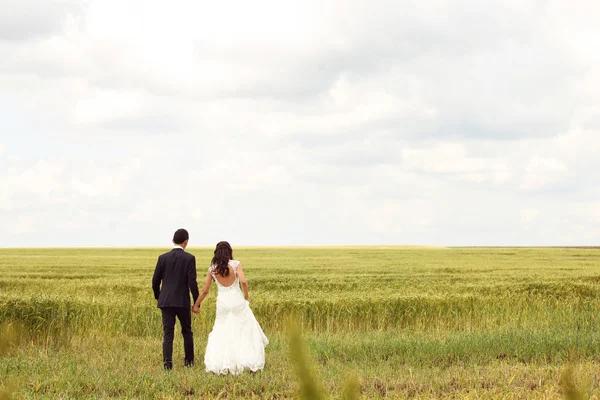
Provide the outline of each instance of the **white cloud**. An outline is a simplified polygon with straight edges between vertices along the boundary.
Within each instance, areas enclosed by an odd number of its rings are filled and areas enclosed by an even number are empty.
[[[526,189],[540,189],[562,181],[567,174],[569,168],[562,160],[554,158],[545,158],[537,156],[533,156],[526,167],[522,187]]]
[[[87,96],[79,100],[74,109],[74,122],[77,124],[88,124],[108,122],[115,119],[132,117],[141,111],[144,104],[144,96],[140,93],[98,89],[91,93]]]
[[[17,222],[13,226],[13,232],[16,234],[29,234],[35,231],[35,219],[31,216],[26,215],[22,216],[19,216]]]
[[[189,224],[199,242],[210,245],[218,236],[250,244],[407,243],[440,244],[552,244],[594,240],[593,228],[583,216],[567,210],[600,200],[595,172],[599,169],[600,135],[598,32],[592,1],[575,5],[561,1],[458,2],[418,1],[285,2],[263,1],[236,4],[235,10],[225,3],[94,0],[83,2],[43,2],[27,0],[0,17],[0,135],[10,157],[0,158],[0,242],[12,245],[21,240],[13,232],[26,232],[38,244],[68,244],[44,226],[79,235],[82,244],[155,243],[170,235],[171,227]],[[27,224],[26,216],[34,216],[35,225]]]
[[[36,39],[60,32],[69,15],[77,14],[80,10],[81,5],[79,2],[66,0],[59,1],[55,0],[20,0],[17,2],[9,0],[0,0],[0,7],[3,11],[0,15],[0,40],[19,41]]]
[[[585,222],[590,222],[596,225],[600,223],[600,201],[596,200],[591,201],[582,201],[575,203],[569,211],[571,217],[576,218],[581,225],[586,226],[590,226]],[[598,235],[597,231],[595,235]]]
[[[536,219],[539,214],[539,210],[535,209],[522,209],[521,211],[520,209],[520,214],[521,218],[524,223],[528,224],[532,222]]]

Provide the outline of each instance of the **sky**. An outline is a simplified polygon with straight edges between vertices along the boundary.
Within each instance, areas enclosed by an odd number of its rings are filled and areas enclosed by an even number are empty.
[[[63,246],[169,246],[174,231],[182,226],[190,231],[190,245],[210,246],[223,239],[235,245],[380,245],[495,246],[600,245],[600,24],[600,1],[511,0],[493,1],[463,0],[200,1],[106,0],[0,0],[0,247]]]

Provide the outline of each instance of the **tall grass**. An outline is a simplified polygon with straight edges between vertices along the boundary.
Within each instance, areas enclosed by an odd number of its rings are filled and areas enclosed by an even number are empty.
[[[564,299],[558,300],[535,296],[514,296],[503,297],[448,296],[444,297],[418,296],[383,299],[333,298],[326,299],[272,300],[258,299],[253,301],[253,309],[265,328],[274,331],[283,330],[289,315],[295,316],[304,329],[319,332],[352,332],[397,330],[421,332],[463,331],[468,332],[515,328],[538,330],[569,330],[573,332],[597,332],[600,328],[599,300]],[[34,332],[40,336],[67,336],[91,331],[106,334],[124,334],[134,336],[160,336],[160,322],[156,317],[157,311],[149,298],[147,304],[124,302],[120,304],[91,303],[84,299],[62,299],[58,296],[24,297],[13,294],[0,297],[0,318],[17,321],[28,331]],[[205,332],[209,329],[214,316],[214,307],[206,306],[197,317],[196,325]]]
[[[291,324],[289,331],[291,354],[291,358],[294,364],[296,372],[299,378],[300,385],[299,398],[303,400],[321,400],[325,398],[323,388],[317,382],[314,375],[310,368],[310,361],[307,359],[306,350],[302,342],[300,328],[295,324]]]
[[[20,333],[21,329],[18,325],[7,321],[5,321],[0,324],[0,358],[7,356],[12,349],[19,344],[21,340]],[[12,393],[14,389],[14,383],[10,381],[5,381],[4,377],[0,382],[0,400],[10,400],[12,397]]]
[[[513,368],[524,380],[506,378],[506,382],[519,382],[521,390],[552,390],[554,395],[580,393],[569,389],[572,375],[559,376],[571,353],[576,351],[584,362],[594,364],[600,348],[600,251],[591,249],[443,249],[367,248],[328,248],[236,249],[236,258],[243,261],[249,282],[252,309],[272,342],[267,349],[267,382],[259,380],[262,375],[242,379],[248,390],[235,386],[237,396],[270,398],[282,393],[296,393],[287,382],[294,370],[302,377],[304,396],[334,396],[351,399],[359,393],[363,398],[438,397],[449,391],[462,398],[474,392],[472,375],[481,367],[492,366],[489,375],[500,377],[504,370]],[[20,328],[19,338],[33,346],[16,348],[13,340],[0,339],[0,353],[6,354],[0,368],[22,378],[23,363],[43,362],[44,357],[32,358],[32,349],[64,363],[55,368],[66,376],[52,384],[30,382],[30,386],[51,397],[63,391],[73,397],[153,396],[157,393],[166,398],[175,380],[149,391],[107,380],[110,374],[106,359],[137,365],[142,357],[141,370],[128,371],[139,380],[160,379],[145,366],[154,362],[160,349],[161,321],[149,284],[159,249],[21,249],[0,251],[0,326]],[[215,288],[192,322],[200,351],[213,322]],[[81,369],[85,359],[96,359],[100,366],[87,372],[96,375],[96,381],[67,384],[67,371]],[[233,394],[229,389],[219,389],[219,380],[203,380],[193,391],[208,398]],[[191,249],[198,261],[199,281],[204,273],[201,261],[210,261],[210,249]],[[289,353],[285,344],[289,317],[297,323],[297,336],[292,328]],[[113,343],[123,360],[101,348],[105,342]],[[502,383],[485,380],[483,393],[490,393]],[[547,373],[546,386],[530,376]],[[17,393],[30,396],[32,389],[22,388]],[[269,375],[269,365],[282,376]],[[501,390],[518,390],[509,386]]]
[[[307,349],[302,339],[301,329],[297,322],[292,319],[288,320],[288,335],[290,343],[291,355],[291,359],[294,365],[299,383],[299,390],[298,397],[303,400],[323,400],[328,398],[321,382],[316,379],[314,370],[312,368],[312,362],[307,356]],[[352,374],[348,374],[345,379],[342,391],[342,400],[353,400],[358,399],[358,393],[359,389],[357,380]]]
[[[0,325],[0,357],[5,356],[9,352],[11,348],[17,345],[21,339],[20,334],[21,329],[19,325],[5,320]]]
[[[0,400],[11,400],[12,398],[12,390],[11,390],[7,388],[0,387]]]
[[[583,388],[576,382],[574,374],[574,369],[573,365],[569,364],[564,368],[561,374],[560,379],[560,384],[563,395],[565,399],[570,400],[584,400],[589,399],[589,395],[585,389]]]

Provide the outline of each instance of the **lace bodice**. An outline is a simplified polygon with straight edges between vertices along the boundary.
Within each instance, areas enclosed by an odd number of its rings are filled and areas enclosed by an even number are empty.
[[[230,285],[228,286],[224,286],[216,279],[215,270],[216,266],[212,264],[209,268],[209,271],[212,276],[214,281],[219,289],[220,290],[224,289],[225,290],[231,289],[236,287],[239,288],[238,282],[239,282],[237,274],[237,268],[240,263],[239,261],[235,260],[230,260],[228,264],[232,267],[235,278],[234,282]]]

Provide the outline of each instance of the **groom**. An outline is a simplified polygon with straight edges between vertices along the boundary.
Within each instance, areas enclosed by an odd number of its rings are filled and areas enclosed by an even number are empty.
[[[191,317],[189,292],[191,291],[194,303],[199,296],[199,292],[196,277],[196,266],[195,257],[184,251],[188,244],[189,234],[185,229],[178,229],[173,236],[173,249],[169,252],[159,256],[152,281],[154,295],[162,312],[162,319],[164,336],[163,345],[163,355],[164,367],[167,371],[172,369],[172,358],[175,322],[177,317],[181,325],[184,342],[184,348],[185,356],[184,365],[192,367],[194,363],[194,352],[193,335],[191,325]]]

